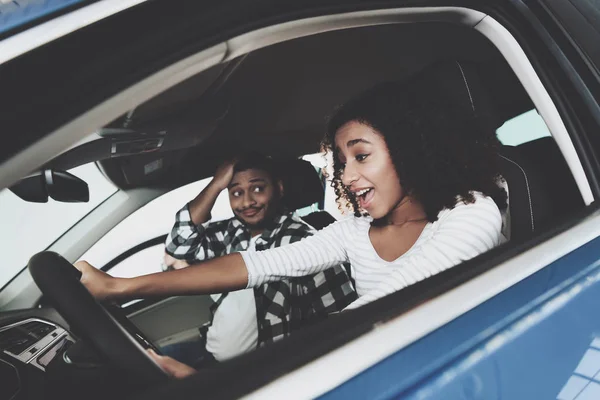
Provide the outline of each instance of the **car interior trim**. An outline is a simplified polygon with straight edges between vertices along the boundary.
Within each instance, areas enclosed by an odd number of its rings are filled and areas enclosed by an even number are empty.
[[[458,7],[416,7],[410,8],[355,12],[308,18],[284,23],[260,29],[238,36],[227,41],[228,53],[225,61],[231,60],[242,55],[271,45],[294,39],[331,31],[354,28],[380,25],[404,23],[439,22],[448,22],[473,27],[486,16],[483,13],[476,11]]]
[[[22,383],[20,373],[19,375],[19,370],[12,364],[4,360],[0,359],[0,363],[1,362],[7,365],[13,369],[14,369],[17,379],[17,383],[18,389],[14,392],[12,396],[7,399],[8,400],[15,400],[21,391],[21,387]]]
[[[27,318],[0,328],[0,332],[5,331],[14,327],[26,324],[32,322],[39,322],[50,326],[55,329],[31,344],[21,354],[14,354],[4,349],[4,353],[20,361],[25,364],[29,364],[45,372],[45,367],[38,362],[37,358],[56,343],[66,338],[73,341],[73,338],[60,326],[55,323],[37,318]],[[27,350],[31,348],[31,352]]]
[[[128,110],[192,76],[201,72],[221,62],[226,54],[227,48],[225,43],[221,43],[181,60],[133,85],[111,98],[105,101],[51,133],[5,162],[6,165],[10,164],[12,168],[5,174],[0,175],[0,187],[8,187],[13,183],[66,150],[76,142],[84,138],[93,130],[106,124],[123,114],[123,110]]]

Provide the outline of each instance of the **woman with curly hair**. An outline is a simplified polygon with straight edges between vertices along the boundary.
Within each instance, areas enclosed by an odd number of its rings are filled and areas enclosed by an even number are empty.
[[[506,208],[506,197],[496,163],[499,143],[494,131],[483,128],[475,117],[439,100],[421,95],[418,89],[393,82],[376,86],[339,108],[330,120],[323,147],[333,155],[333,184],[341,207],[349,208],[355,215],[334,223],[313,236],[292,244],[264,251],[236,253],[204,262],[199,267],[154,274],[130,279],[112,278],[82,261],[75,266],[83,272],[81,282],[99,299],[115,299],[215,293],[253,287],[284,278],[309,275],[341,263],[350,262],[359,298],[346,308],[355,308],[399,290],[485,252],[503,242],[501,209]],[[160,365],[168,365],[163,358]]]

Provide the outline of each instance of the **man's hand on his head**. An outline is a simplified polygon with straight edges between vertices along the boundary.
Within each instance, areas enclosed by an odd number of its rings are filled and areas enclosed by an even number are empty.
[[[222,190],[226,189],[230,183],[233,177],[234,173],[234,167],[237,160],[228,160],[218,167],[218,168],[213,179],[213,183]]]

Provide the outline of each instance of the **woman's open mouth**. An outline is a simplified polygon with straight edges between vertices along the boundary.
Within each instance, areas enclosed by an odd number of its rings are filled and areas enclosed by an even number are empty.
[[[359,191],[355,192],[356,199],[357,199],[360,207],[364,209],[367,209],[371,203],[374,196],[374,189],[372,188],[367,188]]]

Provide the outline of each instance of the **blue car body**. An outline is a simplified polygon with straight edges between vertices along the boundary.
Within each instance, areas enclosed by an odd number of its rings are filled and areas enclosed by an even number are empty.
[[[89,1],[81,0],[14,0],[0,3],[0,35],[28,24],[35,23],[41,19],[46,18],[53,18],[58,14],[75,5],[89,3]]]
[[[600,398],[600,318],[596,317],[600,295],[600,237],[572,252],[432,333],[388,358],[323,396],[322,399],[344,399],[355,398],[388,399],[400,398],[413,399],[542,399],[579,400]]]

